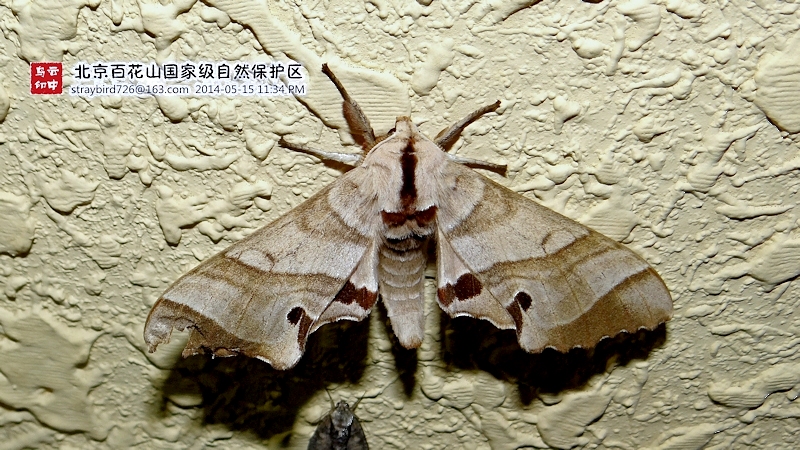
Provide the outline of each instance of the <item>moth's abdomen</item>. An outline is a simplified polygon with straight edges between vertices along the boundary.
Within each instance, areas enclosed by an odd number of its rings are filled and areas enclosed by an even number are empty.
[[[424,333],[423,327],[424,297],[424,272],[427,262],[427,248],[429,237],[413,235],[403,239],[385,239],[379,250],[379,262],[378,266],[379,284],[379,291],[386,307],[394,332],[403,346],[407,348],[416,348],[421,344]]]

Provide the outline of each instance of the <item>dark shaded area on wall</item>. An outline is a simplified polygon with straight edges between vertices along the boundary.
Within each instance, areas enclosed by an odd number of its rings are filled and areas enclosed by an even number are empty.
[[[381,321],[390,337],[396,370],[408,397],[414,391],[419,365],[417,351],[402,348],[393,333],[384,307],[379,303],[372,316],[361,322],[342,321],[323,326],[310,336],[305,354],[296,367],[285,371],[275,370],[268,364],[254,358],[238,357],[213,359],[206,354],[178,360],[162,388],[161,411],[171,399],[183,396],[200,395],[204,424],[222,424],[233,430],[249,432],[261,439],[271,439],[284,433],[287,446],[298,413],[311,397],[330,384],[358,383],[366,371],[370,320]],[[540,393],[553,393],[582,386],[593,376],[636,360],[643,360],[666,340],[666,326],[662,324],[656,330],[622,334],[602,341],[593,349],[576,348],[565,354],[548,348],[542,354],[530,354],[520,349],[514,330],[499,330],[489,322],[465,317],[452,319],[437,308],[435,313],[440,317],[440,357],[449,371],[482,370],[501,380],[517,384],[523,404],[530,404]]]
[[[364,373],[367,359],[367,345],[369,326],[369,318],[359,323],[344,321],[324,326],[310,336],[304,356],[294,368],[284,371],[274,369],[267,363],[249,357],[212,358],[206,354],[178,360],[162,388],[161,411],[172,398],[189,395],[201,395],[204,424],[223,424],[233,430],[249,432],[264,440],[285,433],[287,441],[299,410],[317,391],[325,389],[328,384],[345,383],[357,383]]]
[[[552,349],[546,349],[540,354],[529,354],[519,346],[515,331],[498,329],[486,321],[465,317],[453,318],[441,313],[441,328],[442,357],[451,371],[475,370],[485,371],[497,378],[518,384],[522,404],[530,404],[536,397],[538,392],[552,393],[579,387],[587,382],[594,375],[605,372],[616,366],[624,366],[635,360],[645,360],[654,349],[662,346],[666,339],[666,327],[663,323],[653,331],[641,330],[635,333],[623,333],[612,338],[603,339],[594,349],[576,348],[565,354]]]

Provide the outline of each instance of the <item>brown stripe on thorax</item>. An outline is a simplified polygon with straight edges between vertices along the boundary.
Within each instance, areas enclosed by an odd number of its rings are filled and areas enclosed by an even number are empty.
[[[400,192],[400,196],[401,206],[403,211],[410,211],[414,204],[417,198],[417,192],[415,182],[415,171],[418,160],[413,147],[414,142],[410,139],[403,151],[400,158],[402,173],[402,184]]]

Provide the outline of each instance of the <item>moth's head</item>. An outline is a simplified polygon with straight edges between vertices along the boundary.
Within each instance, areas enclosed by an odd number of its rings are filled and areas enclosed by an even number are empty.
[[[400,141],[410,141],[413,135],[420,132],[419,131],[408,116],[399,116],[396,120],[395,126],[383,135],[376,136],[376,144],[380,143],[387,140],[391,140],[395,142]],[[377,146],[377,144],[368,150],[371,151]]]
[[[351,410],[348,404],[344,401],[340,401],[336,406],[331,414],[331,420],[332,424],[335,429],[340,430],[349,428],[353,421],[354,415]]]
[[[413,134],[418,132],[418,130],[412,121],[410,117],[406,116],[399,116],[396,120],[395,126],[387,133],[387,138],[391,137],[397,139],[409,139]]]

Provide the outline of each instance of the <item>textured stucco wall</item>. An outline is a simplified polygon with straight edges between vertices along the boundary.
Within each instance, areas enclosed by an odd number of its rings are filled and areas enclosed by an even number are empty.
[[[316,422],[329,408],[326,386],[335,400],[364,398],[356,411],[374,448],[661,448],[666,449],[793,448],[800,433],[800,288],[793,282],[800,272],[798,215],[800,98],[800,6],[772,0],[642,0],[604,1],[466,0],[275,1],[4,0],[0,8],[0,448],[304,448]],[[524,354],[511,334],[468,319],[448,320],[435,306],[430,278],[426,341],[417,353],[394,347],[381,310],[364,323],[327,326],[313,335],[306,355],[297,368],[281,373],[254,359],[179,358],[185,334],[153,354],[147,354],[141,332],[149,308],[161,292],[184,271],[296,205],[341,174],[338,169],[274,145],[280,136],[330,150],[358,151],[342,128],[339,97],[317,68],[327,60],[381,132],[390,128],[396,115],[409,113],[431,135],[480,105],[502,100],[501,114],[488,116],[469,128],[456,147],[459,154],[509,164],[509,178],[489,176],[630,246],[656,267],[673,293],[676,317],[660,330],[605,342],[594,352]],[[269,60],[289,57],[312,69],[308,96],[301,99],[238,97],[169,98],[30,96],[29,61],[128,61]]]

